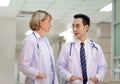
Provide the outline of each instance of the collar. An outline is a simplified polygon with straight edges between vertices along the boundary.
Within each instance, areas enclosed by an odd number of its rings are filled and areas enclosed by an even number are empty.
[[[95,42],[94,44],[94,41],[93,41],[88,38],[84,41],[85,45],[91,44],[90,45],[93,47],[91,48],[95,48],[98,52],[98,48]],[[70,43],[74,44],[78,44],[76,45],[80,46],[80,42],[83,42],[77,39],[75,39]]]
[[[77,39],[72,39],[74,40],[69,43],[74,44],[78,44],[76,45],[80,46],[80,43],[83,41],[80,41],[80,40],[76,38]],[[90,42],[89,38],[88,38],[84,41],[85,45],[88,45],[89,41]]]
[[[44,38],[47,39],[45,36],[41,36],[35,31],[33,31],[33,35],[34,35],[36,39]]]
[[[88,37],[85,41],[83,41],[85,45],[86,45],[89,41]],[[82,41],[81,41],[78,39],[76,39],[76,40],[79,45]]]

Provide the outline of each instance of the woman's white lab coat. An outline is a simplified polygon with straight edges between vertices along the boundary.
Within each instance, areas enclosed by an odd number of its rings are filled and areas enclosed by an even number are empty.
[[[19,68],[20,70],[21,71],[26,75],[25,84],[50,84],[50,72],[49,74],[50,70],[50,65],[49,58],[48,60],[50,53],[52,56],[52,58],[54,62],[52,50],[48,41],[46,38],[47,37],[41,37],[36,33],[35,32],[36,37],[32,34],[26,37],[26,40],[25,38],[24,43],[20,58]],[[36,77],[38,73],[42,73],[46,75],[46,79],[37,79]],[[54,84],[58,84],[58,80],[57,78],[56,71],[53,73],[55,73],[54,80]],[[45,43],[43,42],[46,41],[48,46],[48,47],[44,46]],[[37,46],[38,48],[37,44],[38,42],[39,48],[38,50]],[[54,70],[55,68],[55,63],[54,65]],[[49,47],[49,49],[47,48]],[[50,51],[48,50],[50,49]]]

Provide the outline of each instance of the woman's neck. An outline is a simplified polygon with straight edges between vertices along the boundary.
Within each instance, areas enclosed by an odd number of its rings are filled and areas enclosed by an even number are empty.
[[[42,37],[43,35],[44,37],[44,31],[41,29],[35,31]]]

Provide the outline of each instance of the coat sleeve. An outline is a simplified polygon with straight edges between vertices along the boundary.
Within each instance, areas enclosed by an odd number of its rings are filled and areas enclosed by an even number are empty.
[[[69,48],[66,48],[66,45],[64,45],[60,52],[59,56],[57,61],[56,68],[57,71],[60,76],[60,77],[64,78],[64,79],[69,81],[69,80],[72,75],[73,74],[69,73],[67,69],[68,69],[68,56]]]
[[[20,56],[19,63],[19,70],[22,72],[28,77],[34,80],[39,72],[39,70],[35,69],[32,64],[33,54],[33,50],[34,46],[32,41],[28,40],[25,40],[23,44],[23,48]]]
[[[102,50],[100,46],[99,45],[98,52],[99,59],[98,64],[98,71],[97,69],[98,73],[97,76],[99,80],[99,82],[103,82],[107,68],[107,64],[105,58],[105,57]]]

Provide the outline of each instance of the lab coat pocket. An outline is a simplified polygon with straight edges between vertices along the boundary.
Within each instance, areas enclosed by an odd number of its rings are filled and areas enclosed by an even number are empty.
[[[46,84],[46,79],[36,79],[35,82],[35,84]]]
[[[90,80],[85,84],[96,84]]]
[[[76,81],[72,81],[71,84],[82,84],[82,81],[80,80],[74,80]]]
[[[34,84],[34,80],[31,79],[27,77],[25,80],[25,84]]]

